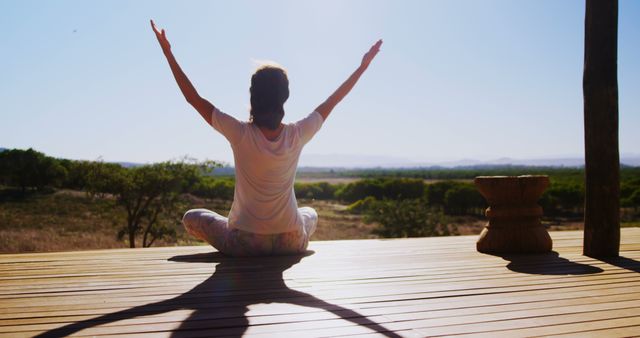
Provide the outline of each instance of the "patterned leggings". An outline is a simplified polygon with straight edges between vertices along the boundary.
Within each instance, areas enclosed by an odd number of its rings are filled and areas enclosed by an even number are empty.
[[[309,207],[303,207],[298,209],[302,217],[304,226],[296,231],[274,234],[257,234],[235,229],[228,229],[228,218],[206,209],[193,209],[186,212],[182,220],[183,225],[188,233],[197,238],[204,240],[221,252],[233,256],[255,256],[298,254],[306,251],[310,236],[315,232],[318,220],[318,216],[315,210]]]

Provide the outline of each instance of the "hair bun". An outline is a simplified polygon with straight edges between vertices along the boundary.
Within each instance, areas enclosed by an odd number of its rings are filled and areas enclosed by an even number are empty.
[[[251,79],[251,85],[250,89],[251,99],[250,122],[254,123],[259,126],[265,127],[273,130],[278,128],[284,116],[284,110],[283,106],[289,96],[289,84],[286,71],[282,68],[269,65],[260,68],[254,73]]]

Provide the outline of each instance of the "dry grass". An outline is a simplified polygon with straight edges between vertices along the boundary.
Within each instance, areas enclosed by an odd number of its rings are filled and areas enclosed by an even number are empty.
[[[119,228],[126,224],[126,215],[122,208],[115,206],[111,198],[90,198],[85,193],[74,191],[60,191],[52,194],[29,194],[22,198],[3,198],[0,204],[0,253],[37,252],[95,249],[120,248],[128,247],[126,240],[118,240],[116,236]],[[361,216],[343,213],[345,206],[333,202],[306,200],[300,200],[299,205],[313,207],[318,211],[320,219],[317,231],[313,236],[314,240],[377,238],[370,233],[376,225],[364,224]],[[230,201],[214,200],[207,200],[189,196],[187,201],[179,209],[185,211],[192,208],[206,208],[226,216],[231,205]],[[177,236],[175,240],[168,239],[156,242],[153,246],[196,245],[206,245],[206,243],[194,239],[185,232],[180,223],[180,215],[170,215],[175,226]]]
[[[117,240],[113,232],[61,232],[53,226],[39,229],[6,229],[0,230],[0,253],[36,252],[53,251],[100,249],[111,248],[120,248],[125,247],[125,244]]]
[[[115,238],[116,225],[120,219],[124,217],[121,211],[112,207],[108,200],[92,200],[83,194],[72,194],[63,192],[52,194],[28,194],[21,198],[5,198],[0,205],[0,252],[17,252],[50,251],[64,250],[68,248],[75,248],[82,249],[123,247]]]
[[[317,229],[312,238],[314,240],[354,239],[366,239],[377,238],[379,237],[371,233],[377,225],[373,224],[365,224],[360,215],[349,214],[345,212],[346,206],[337,203],[332,201],[304,200],[300,200],[298,205],[313,207],[318,213],[319,217],[319,221]]]
[[[116,234],[121,227],[126,224],[126,215],[123,209],[114,205],[113,200],[107,197],[103,198],[90,198],[85,193],[74,191],[60,191],[52,194],[29,194],[19,198],[4,198],[0,204],[0,253],[37,252],[94,249],[119,248],[129,247],[125,240],[118,240]],[[159,246],[176,245],[193,245],[199,243],[189,237],[179,225],[179,215],[171,215],[176,221],[177,240],[159,240],[155,245]]]
[[[359,177],[324,177],[302,176],[300,177],[296,177],[296,183],[317,183],[326,182],[330,184],[345,184],[352,183],[363,179]],[[444,181],[453,181],[467,183],[472,183],[474,179],[424,179],[425,184],[431,184]]]
[[[360,180],[359,178],[341,177],[326,178],[320,177],[297,177],[296,179],[296,183],[315,183],[326,182],[330,184],[346,184],[354,182]]]
[[[126,224],[124,210],[114,205],[110,198],[90,198],[85,193],[74,191],[60,191],[52,194],[29,194],[22,198],[14,198],[0,195],[0,253],[37,252],[94,249],[119,248],[129,247],[125,240],[117,240],[116,235],[120,227]],[[359,239],[378,238],[371,232],[376,228],[377,224],[366,224],[361,215],[355,215],[344,212],[347,207],[334,201],[299,200],[299,206],[310,206],[316,209],[319,215],[319,224],[312,240]],[[192,208],[207,208],[226,216],[231,205],[230,201],[216,200],[207,200],[190,196],[180,207],[181,213],[174,215],[169,215],[167,219],[174,223],[177,235],[176,239],[159,240],[153,246],[196,245],[207,245],[188,235],[181,226],[180,219],[182,212]],[[456,226],[455,234],[464,235],[479,234],[487,221],[482,217],[456,216],[449,219],[450,224]],[[583,224],[578,220],[556,220],[544,222],[550,230],[582,230]],[[622,227],[640,227],[640,222],[623,222]]]

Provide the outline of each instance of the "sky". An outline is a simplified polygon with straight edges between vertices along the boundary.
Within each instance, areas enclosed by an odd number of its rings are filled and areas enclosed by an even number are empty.
[[[289,75],[291,96],[285,107],[285,122],[293,122],[312,112],[357,68],[363,54],[379,37],[385,41],[379,54],[353,90],[335,110],[303,152],[301,165],[310,164],[315,155],[327,166],[340,165],[345,158],[366,157],[382,162],[397,159],[415,162],[432,162],[468,159],[579,157],[583,154],[582,72],[583,68],[584,0],[477,1],[445,0],[435,1],[357,0],[285,1],[56,1],[0,0],[0,148],[32,148],[60,158],[148,163],[188,157],[233,163],[232,151],[225,138],[210,128],[182,97],[149,25],[150,18],[166,30],[174,55],[201,95],[225,112],[242,120],[248,119],[250,77],[260,59],[284,65]],[[620,153],[640,154],[640,1],[621,0],[619,4],[618,69],[620,112]]]

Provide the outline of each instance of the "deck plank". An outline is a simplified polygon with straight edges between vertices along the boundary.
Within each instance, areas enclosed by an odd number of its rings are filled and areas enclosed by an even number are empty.
[[[0,255],[0,337],[28,337],[43,333],[49,336],[90,335],[170,336],[176,332],[185,337],[240,336],[322,337],[326,336],[409,337],[460,335],[483,336],[640,336],[640,228],[627,228],[622,231],[621,258],[605,261],[582,256],[582,232],[553,232],[554,254],[499,256],[481,254],[475,251],[475,236],[378,240],[360,240],[311,242],[309,255],[304,257],[228,258],[205,246]]]

